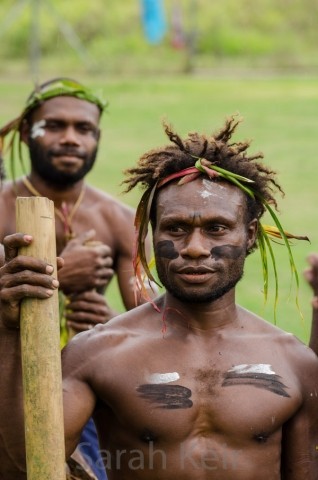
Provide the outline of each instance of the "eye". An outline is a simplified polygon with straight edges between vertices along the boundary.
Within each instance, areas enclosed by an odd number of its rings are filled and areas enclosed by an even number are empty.
[[[185,231],[185,229],[179,226],[174,226],[176,227],[172,227],[171,226],[170,231],[176,233],[181,233]]]
[[[50,120],[51,121],[46,121],[45,128],[50,131],[57,131],[62,129],[63,128],[63,124],[61,122]]]
[[[208,228],[205,229],[208,234],[212,234],[213,235],[218,234],[222,234],[228,229],[223,225],[217,224],[213,224],[206,227]]]
[[[165,229],[166,229],[167,232],[174,234],[181,234],[187,231],[186,227],[183,225],[174,223],[172,224],[166,225]]]
[[[77,125],[77,131],[83,134],[92,134],[95,136],[97,133],[98,129],[93,125],[89,123],[81,123]]]

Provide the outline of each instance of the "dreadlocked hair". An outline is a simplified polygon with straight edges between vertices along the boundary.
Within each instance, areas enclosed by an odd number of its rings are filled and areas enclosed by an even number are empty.
[[[225,124],[219,131],[209,136],[195,132],[189,134],[183,139],[175,132],[171,126],[164,122],[164,131],[172,144],[150,150],[141,156],[136,167],[128,169],[124,172],[128,178],[122,182],[127,185],[126,192],[131,191],[138,183],[144,189],[152,189],[157,182],[172,174],[193,166],[198,158],[203,158],[215,165],[234,173],[245,177],[253,181],[253,190],[257,193],[277,210],[277,203],[274,197],[274,192],[278,191],[284,196],[282,188],[275,179],[276,172],[262,164],[259,160],[263,158],[263,154],[259,153],[248,156],[247,151],[250,145],[250,141],[230,143],[232,136],[241,120],[234,115],[226,119]],[[252,198],[246,194],[248,220],[255,218],[261,218],[265,211],[264,205],[257,197]],[[213,178],[213,181],[226,181],[223,177]]]

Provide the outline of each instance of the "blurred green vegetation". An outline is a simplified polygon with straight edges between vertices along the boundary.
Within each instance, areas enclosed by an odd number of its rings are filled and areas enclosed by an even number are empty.
[[[167,73],[219,68],[235,69],[243,67],[285,69],[316,69],[318,65],[317,51],[318,35],[318,4],[316,0],[224,0],[217,2],[202,0],[164,0],[168,28],[163,42],[158,45],[151,45],[145,40],[140,12],[142,3],[138,0],[126,0],[122,2],[115,0],[69,0],[0,0],[0,37],[1,41],[0,58],[0,73],[9,70],[14,72],[21,66],[20,59],[28,63],[30,41],[35,41],[37,34],[41,49],[43,69],[48,72],[55,68],[72,70],[80,60],[87,71],[110,74],[137,73]],[[172,47],[176,7],[178,12],[187,48],[177,49]]]
[[[162,119],[166,117],[182,135],[193,130],[209,133],[220,127],[227,115],[238,112],[245,118],[236,137],[253,139],[251,151],[264,151],[266,161],[278,174],[286,195],[279,203],[281,219],[286,230],[299,234],[308,234],[312,243],[296,242],[293,249],[300,276],[299,300],[305,321],[301,321],[294,302],[295,287],[290,296],[290,271],[285,249],[279,245],[275,246],[279,269],[280,295],[277,313],[277,325],[307,341],[311,314],[310,302],[311,292],[301,276],[306,264],[306,257],[310,251],[318,251],[318,232],[314,221],[317,215],[316,160],[317,143],[316,138],[318,102],[317,76],[318,4],[316,0],[223,0],[219,2],[204,0],[164,0],[168,29],[163,41],[157,45],[150,45],[145,38],[140,12],[140,0],[89,0],[1,0],[0,5],[0,126],[20,113],[27,96],[34,87],[34,81],[42,82],[55,76],[68,75],[103,91],[111,106],[102,118],[102,136],[98,160],[88,179],[91,183],[135,207],[140,196],[138,190],[124,196],[120,186],[125,168],[133,165],[144,151],[166,142],[161,126]],[[273,322],[273,297],[263,306],[261,271],[259,253],[255,252],[247,260],[245,277],[236,290],[238,302]],[[173,48],[175,13],[176,6],[179,10],[185,44],[184,48]],[[115,283],[109,292],[113,308],[123,309]],[[37,61],[30,57],[32,49],[35,57],[37,41],[39,49]]]
[[[121,77],[86,76],[75,72],[74,77],[98,89],[102,89],[110,102],[109,110],[102,117],[102,138],[97,162],[89,177],[89,182],[135,207],[140,196],[139,189],[123,196],[121,184],[124,169],[135,164],[140,155],[149,149],[167,143],[160,123],[164,117],[171,122],[179,133],[184,134],[190,131],[211,132],[220,128],[226,116],[238,111],[244,118],[235,139],[252,139],[251,152],[262,151],[265,156],[265,162],[278,172],[280,182],[286,193],[285,198],[279,199],[280,217],[285,229],[296,234],[307,234],[312,242],[296,242],[292,248],[299,271],[300,279],[299,301],[305,320],[303,324],[296,308],[294,299],[295,287],[290,296],[290,270],[285,248],[279,245],[274,246],[278,264],[280,288],[280,295],[277,316],[277,325],[296,334],[303,340],[307,341],[311,315],[310,301],[311,293],[302,276],[302,272],[306,266],[306,256],[312,251],[318,251],[318,233],[316,224],[318,195],[316,185],[318,89],[316,79],[294,76],[254,78],[248,76],[239,78],[217,77],[204,75],[152,76]],[[240,304],[273,322],[273,294],[269,299],[267,306],[263,309],[262,283],[259,253],[255,252],[247,260],[245,275],[237,290],[237,299]],[[0,125],[10,120],[20,112],[25,99],[33,87],[32,82],[21,77],[11,76],[8,78],[0,78]],[[111,304],[116,308],[122,308],[115,284],[111,291]],[[270,223],[268,219],[263,223]]]

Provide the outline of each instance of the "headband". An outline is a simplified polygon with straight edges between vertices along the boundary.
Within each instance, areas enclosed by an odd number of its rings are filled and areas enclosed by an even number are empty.
[[[37,88],[31,93],[21,114],[0,129],[0,157],[4,148],[4,139],[9,135],[11,135],[7,146],[7,150],[11,150],[10,157],[12,176],[15,179],[14,164],[16,141],[18,135],[18,154],[20,162],[23,166],[21,143],[21,127],[23,121],[29,113],[43,102],[52,98],[60,96],[70,96],[95,104],[102,113],[109,103],[98,95],[83,85],[73,80],[66,78],[58,78],[47,83]]]
[[[264,299],[266,303],[268,295],[268,281],[269,277],[268,260],[270,259],[273,268],[275,283],[274,318],[276,323],[276,310],[278,299],[278,273],[273,249],[270,240],[275,240],[280,239],[287,248],[291,273],[291,280],[295,277],[296,287],[296,303],[298,310],[301,314],[298,301],[299,277],[291,249],[290,239],[305,240],[309,241],[308,236],[297,236],[285,231],[273,209],[261,194],[252,188],[254,181],[247,178],[224,169],[203,158],[192,156],[196,161],[194,166],[182,170],[169,175],[155,184],[144,193],[137,208],[135,220],[135,230],[136,236],[134,258],[134,266],[136,277],[137,286],[143,296],[155,306],[148,293],[144,285],[144,276],[147,275],[150,286],[152,281],[156,283],[160,286],[157,281],[153,276],[146,258],[145,245],[145,239],[147,235],[151,208],[154,196],[158,190],[172,181],[178,180],[177,185],[182,185],[190,182],[203,175],[207,175],[210,179],[220,177],[229,182],[235,185],[251,198],[259,200],[270,215],[275,225],[274,226],[264,225],[259,222],[259,226],[257,234],[257,239],[261,257],[263,277]],[[142,275],[142,266],[145,273]]]

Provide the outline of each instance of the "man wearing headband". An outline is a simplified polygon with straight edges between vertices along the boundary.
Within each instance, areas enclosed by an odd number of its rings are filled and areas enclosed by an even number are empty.
[[[105,323],[116,314],[105,300],[104,294],[115,271],[124,305],[128,309],[135,306],[133,286],[132,249],[134,238],[133,223],[134,211],[107,194],[87,184],[84,178],[94,165],[100,138],[100,118],[108,103],[84,85],[68,78],[58,78],[45,83],[32,92],[22,113],[16,118],[0,129],[0,151],[11,169],[13,180],[2,184],[0,192],[0,242],[7,235],[15,232],[15,197],[42,196],[54,201],[56,218],[57,251],[64,259],[64,266],[59,273],[61,303],[67,306],[61,319],[61,339],[62,347],[66,343],[69,332],[75,333],[90,329],[97,323]],[[20,178],[15,178],[15,166],[19,160],[26,172],[22,143],[27,146],[30,159],[30,171]],[[14,429],[7,418],[7,426],[10,430],[14,442]],[[84,437],[81,441],[82,445],[91,443],[91,438]],[[106,475],[100,474],[99,478],[104,479]]]
[[[193,133],[183,139],[169,127],[164,127],[171,144],[144,153],[136,167],[127,172],[127,190],[141,184],[145,191],[139,204],[135,220],[137,244],[134,259],[138,288],[146,295],[141,282],[145,280],[139,270],[142,265],[150,279],[160,282],[166,289],[161,296],[83,334],[63,349],[64,406],[66,445],[68,455],[74,450],[86,417],[94,414],[107,473],[112,480],[248,480],[313,480],[317,478],[318,462],[318,396],[317,392],[318,360],[313,352],[293,336],[268,323],[235,302],[235,288],[243,274],[245,259],[255,248],[260,248],[265,281],[268,281],[268,265],[271,258],[278,278],[279,272],[271,245],[271,236],[278,237],[288,252],[292,275],[296,272],[289,244],[289,237],[298,238],[285,232],[276,214],[275,191],[282,192],[274,172],[260,162],[261,155],[248,155],[249,142],[236,142],[231,138],[238,122],[231,117],[219,132],[209,136]],[[15,293],[24,270],[30,270],[30,284],[25,286],[25,294],[40,298],[47,296],[47,286],[54,290],[53,278],[43,273],[43,263],[34,258],[26,263],[18,256],[10,260],[13,245],[27,245],[30,239],[17,234],[4,240],[8,261],[0,270],[0,292],[2,321],[10,335],[18,337],[19,296]],[[144,248],[149,221],[152,229],[156,274],[152,270]],[[274,226],[261,224],[265,210],[272,216]],[[80,368],[75,368],[79,354],[85,360]],[[5,359],[13,353],[7,348]],[[17,303],[8,307],[9,299]]]

